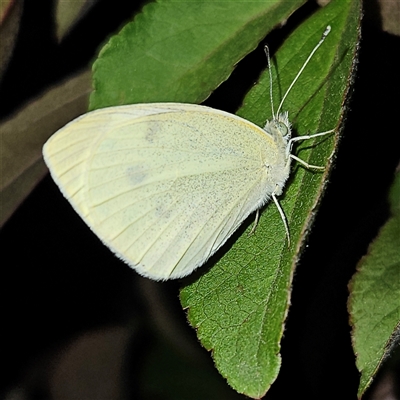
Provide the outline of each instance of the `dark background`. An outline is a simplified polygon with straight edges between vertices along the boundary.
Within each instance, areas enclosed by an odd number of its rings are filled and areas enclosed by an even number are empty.
[[[5,369],[1,375],[0,395],[18,387],[23,388],[24,399],[53,399],[49,381],[57,358],[71,342],[87,332],[104,330],[121,325],[129,334],[123,361],[122,391],[127,398],[198,398],[194,394],[209,387],[203,398],[227,399],[244,398],[225,388],[224,381],[213,368],[211,359],[205,350],[199,350],[194,331],[188,327],[178,299],[179,282],[149,283],[115,258],[89,230],[64,199],[48,175],[36,188],[6,224],[0,234],[2,261],[0,288],[2,311],[2,339],[0,343],[0,358]],[[358,375],[351,345],[347,310],[348,284],[360,259],[388,216],[387,194],[399,161],[400,140],[397,116],[399,101],[400,39],[381,31],[375,8],[369,7],[363,25],[358,67],[336,166],[309,239],[309,244],[296,271],[289,315],[282,344],[282,368],[266,399],[298,398],[304,394],[309,399],[356,399]],[[59,45],[55,39],[51,1],[43,0],[39,2],[26,1],[16,48],[0,89],[2,96],[1,118],[9,116],[31,98],[89,63],[108,36],[116,31],[141,8],[138,2],[100,1]],[[230,79],[219,88],[205,103],[233,113],[265,64],[264,54],[260,48],[240,63]],[[159,359],[167,377],[176,367],[193,395],[181,394],[174,374],[171,378],[178,387],[174,393],[166,393],[156,378],[151,381],[155,387],[149,389],[144,382],[151,379],[143,376],[150,356],[161,349],[168,348],[170,365]],[[266,39],[273,53],[285,36],[315,10],[315,4],[309,3],[292,16],[285,27],[272,33]],[[184,347],[192,348],[193,355],[181,355],[173,337]],[[185,377],[187,369],[199,370],[199,379]],[[165,316],[173,328],[160,324],[159,315]],[[149,367],[149,376],[157,376],[157,365]],[[374,384],[373,390],[385,373],[384,368]],[[165,334],[164,330],[177,329],[175,334]],[[210,376],[213,384],[204,381],[204,376]]]

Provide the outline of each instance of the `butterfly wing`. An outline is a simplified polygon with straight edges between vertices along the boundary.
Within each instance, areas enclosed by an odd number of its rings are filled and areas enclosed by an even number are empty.
[[[247,216],[265,201],[265,194],[272,193],[273,187],[269,184],[265,166],[265,151],[274,148],[274,142],[262,129],[245,120],[224,112],[197,105],[166,103],[114,107],[89,113],[69,124],[49,140],[45,147],[45,158],[54,178],[76,210],[99,238],[121,258],[143,275],[157,280],[183,277],[205,262],[229,237]]]

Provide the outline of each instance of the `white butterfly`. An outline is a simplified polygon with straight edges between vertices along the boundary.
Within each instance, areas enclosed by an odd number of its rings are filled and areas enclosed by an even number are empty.
[[[56,132],[46,143],[43,150],[44,158],[53,178],[76,211],[100,239],[118,256],[142,275],[157,280],[175,279],[185,276],[201,265],[221,247],[249,214],[261,208],[272,197],[279,209],[288,235],[287,222],[276,198],[280,195],[290,172],[291,158],[311,166],[291,154],[292,142],[326,134],[332,131],[292,139],[288,114],[279,112],[262,128],[237,116],[204,106],[178,103],[155,103],[111,107],[84,114]],[[330,31],[330,26],[306,61],[288,90],[289,91],[312,56]]]

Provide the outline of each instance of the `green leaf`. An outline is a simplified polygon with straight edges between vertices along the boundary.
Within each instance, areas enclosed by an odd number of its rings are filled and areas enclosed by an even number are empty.
[[[256,47],[262,38],[276,25],[281,22],[305,1],[304,0],[288,1],[281,0],[259,1],[248,1],[227,0],[222,2],[189,0],[184,2],[161,0],[157,2],[148,4],[132,23],[128,24],[104,46],[93,66],[94,78],[94,91],[91,96],[90,109],[94,109],[123,104],[158,102],[180,102],[199,103],[206,99],[215,88],[228,78],[237,62]]]
[[[400,172],[397,172],[389,197],[392,215],[381,229],[377,237],[371,244],[367,254],[360,261],[357,267],[357,271],[350,282],[349,287],[351,294],[349,300],[349,310],[351,317],[353,349],[357,357],[356,364],[361,374],[358,394],[360,398],[371,383],[382,363],[393,351],[394,347],[399,344],[400,322]]]
[[[214,266],[205,273],[201,270],[197,277],[181,291],[181,304],[188,309],[189,322],[196,328],[199,339],[207,349],[212,350],[216,366],[232,387],[252,398],[261,398],[276,378],[280,368],[280,342],[290,301],[291,283],[295,265],[299,257],[316,211],[332,160],[331,156],[337,142],[333,136],[303,142],[296,152],[303,160],[318,165],[328,165],[324,173],[309,171],[295,165],[287,187],[280,201],[288,220],[291,234],[291,245],[288,249],[283,223],[275,206],[268,206],[263,212],[255,234],[248,236],[250,228],[241,236]],[[332,31],[310,62],[285,101],[284,110],[288,111],[296,132],[300,135],[336,128],[343,118],[344,104],[353,72],[359,35],[360,11],[360,1],[333,1],[299,27],[285,43],[276,56],[273,85],[275,104],[282,95],[321,36],[327,25],[331,25]],[[269,108],[269,80],[267,71],[246,98],[238,114],[260,125],[272,114]]]
[[[202,267],[181,292],[181,304],[189,309],[188,315],[191,324],[198,329],[198,337],[206,348],[212,350],[216,366],[234,389],[251,397],[260,398],[276,378],[280,367],[280,341],[289,304],[292,274],[314,215],[332,162],[331,155],[338,140],[332,135],[318,140],[318,146],[312,147],[313,141],[307,141],[297,147],[296,154],[310,163],[329,166],[325,173],[305,171],[303,167],[296,166],[281,202],[290,226],[292,246],[288,248],[282,221],[275,207],[268,207],[263,213],[255,234],[249,237],[246,232],[241,238],[237,233],[223,249],[228,252],[210,269]],[[94,91],[91,97],[90,109],[113,105],[144,102],[167,101],[198,103],[202,101],[230,75],[235,65],[259,43],[272,28],[287,18],[303,1],[275,1],[261,2],[232,0],[223,2],[199,1],[180,2],[163,0],[146,6],[140,14],[105,45],[94,65]],[[359,34],[360,0],[336,0],[316,14],[294,33],[273,61],[275,103],[279,100],[327,26],[332,25],[332,32],[313,58],[284,103],[284,110],[288,110],[297,134],[306,134],[337,127],[343,116],[343,106],[351,80]],[[245,99],[240,115],[262,126],[271,117],[268,75],[264,75]]]

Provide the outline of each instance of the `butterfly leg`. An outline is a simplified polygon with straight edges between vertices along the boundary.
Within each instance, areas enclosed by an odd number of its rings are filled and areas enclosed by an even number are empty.
[[[314,169],[323,170],[326,168],[324,167],[318,166],[309,164],[303,160],[294,155],[291,154],[290,157],[306,167],[308,169]]]
[[[311,135],[307,135],[295,137],[290,139],[289,143],[292,143],[298,141],[311,139],[317,137],[322,136],[335,132],[335,129],[332,129],[327,131],[316,133]]]
[[[259,209],[257,209],[256,212],[255,220],[252,228],[250,232],[249,231],[249,236],[253,234],[255,231],[259,221]]]
[[[278,210],[285,227],[286,234],[288,241],[288,248],[290,245],[290,237],[289,230],[286,217],[281,206],[280,205],[275,193],[271,193],[273,194],[271,196]],[[260,212],[257,209],[254,224],[249,234],[249,236],[253,234],[257,226],[258,225]]]
[[[290,139],[288,148],[291,149],[293,142],[310,139],[316,137],[323,136],[331,133],[335,131],[336,130],[332,129],[330,130],[310,135],[306,135],[297,137]],[[303,160],[294,155],[290,153],[290,158],[295,160],[306,167],[308,169],[312,169],[323,170],[326,168],[324,167],[309,164]]]
[[[273,194],[271,196],[280,214],[282,220],[284,224],[285,229],[288,242],[288,247],[290,247],[290,235],[286,217],[281,206],[280,205],[275,193],[271,193]]]

